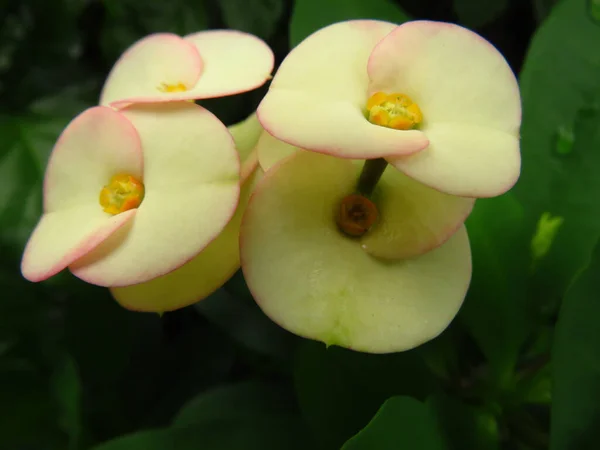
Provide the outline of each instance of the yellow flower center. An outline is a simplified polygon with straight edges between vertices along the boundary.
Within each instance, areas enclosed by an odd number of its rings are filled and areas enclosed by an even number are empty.
[[[186,86],[182,83],[170,84],[165,83],[161,83],[159,87],[158,88],[159,91],[167,93],[180,92],[184,92],[188,90]]]
[[[99,202],[105,212],[115,215],[131,209],[136,208],[140,205],[144,197],[144,186],[142,182],[134,176],[127,174],[117,174],[111,178],[109,184],[103,187],[99,196]]]
[[[411,98],[404,94],[396,93],[392,94],[388,94],[381,92],[377,92],[370,97],[367,103],[368,120],[372,123],[378,125],[399,130],[408,130],[413,128],[422,122],[423,118],[422,112],[417,104],[413,102]]]

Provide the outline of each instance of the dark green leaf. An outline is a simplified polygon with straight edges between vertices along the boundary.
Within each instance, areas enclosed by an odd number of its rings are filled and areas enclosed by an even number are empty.
[[[265,315],[251,298],[243,298],[229,294],[226,290],[220,289],[208,298],[194,305],[197,310],[211,321],[220,327],[238,343],[254,351],[283,359],[289,359],[295,341],[294,336],[275,324]]]
[[[476,0],[454,0],[454,9],[461,23],[467,27],[472,28],[477,28],[482,27],[502,15],[506,10],[509,4],[509,0],[490,0],[486,1]]]
[[[533,278],[535,292],[542,297],[541,306],[554,311],[554,307],[577,271],[585,264],[589,257],[596,238],[600,235],[600,206],[597,200],[600,196],[600,182],[595,169],[600,163],[600,155],[595,150],[600,144],[600,108],[579,109],[574,121],[573,131],[574,139],[570,154],[558,156],[560,166],[549,184],[547,195],[550,199],[545,205],[545,210],[541,217],[554,217],[556,231],[552,229],[552,219],[546,221],[546,226],[551,242],[546,254],[535,262]]]
[[[67,442],[57,425],[55,416],[56,412],[55,405],[48,389],[47,381],[42,373],[25,363],[22,367],[0,368],[0,403],[1,407],[0,418],[0,449],[41,448],[51,450],[65,450]]]
[[[542,22],[546,18],[550,12],[552,8],[557,2],[559,0],[533,0],[534,7],[534,11],[536,18],[538,22]]]
[[[82,431],[81,416],[81,406],[82,398],[81,385],[74,360],[70,356],[65,356],[58,364],[52,380],[52,384],[55,400],[59,409],[58,421],[62,429],[69,437],[69,449],[78,449]]]
[[[83,78],[88,79],[90,74],[80,62],[84,39],[78,27],[78,17],[87,4],[83,1],[59,0],[48,2],[37,0],[25,0],[18,2],[12,2],[0,11],[0,95],[3,99],[0,105],[0,109],[23,114],[30,102],[49,93],[59,91],[79,81]]]
[[[497,376],[507,381],[516,363],[519,351],[532,325],[527,310],[526,295],[524,283],[528,268],[529,252],[529,242],[523,234],[522,227],[524,210],[511,193],[496,198],[478,200],[472,213],[466,223],[470,238],[473,257],[473,276],[467,298],[459,316],[468,329],[494,369]]]
[[[46,142],[46,145],[32,145],[31,134],[31,129],[26,122],[15,119],[5,119],[2,128],[8,129],[10,138],[7,142],[7,146],[0,149],[0,181],[2,188],[0,192],[0,219],[1,231],[0,240],[11,247],[17,254],[21,251],[41,213],[41,185],[45,163],[53,142]]]
[[[431,374],[415,352],[408,352],[384,355],[377,355],[354,352],[336,347],[327,348],[322,344],[306,340],[299,348],[296,356],[295,379],[298,399],[305,418],[319,440],[328,448],[340,448],[342,444],[366,425],[386,399],[394,395],[410,395],[424,400],[434,388],[435,384]]]
[[[531,291],[541,302],[540,306],[548,309],[552,313],[576,272],[584,265],[600,232],[600,211],[597,200],[600,196],[600,182],[595,169],[600,163],[600,153],[596,150],[600,144],[598,103],[600,103],[600,58],[598,52],[589,50],[600,46],[600,25],[594,21],[590,11],[591,3],[587,0],[567,0],[559,3],[534,36],[520,78],[523,106],[522,142],[523,172],[514,192],[528,211],[523,226],[533,236],[539,219],[545,218],[547,239],[537,259]]]
[[[589,11],[588,11],[593,20],[600,24],[600,2],[597,0],[589,0]]]
[[[94,406],[88,418],[95,435],[102,439],[132,431],[141,426],[162,426],[168,424],[186,401],[212,384],[225,378],[231,369],[233,355],[231,345],[222,335],[199,320],[191,308],[164,315],[162,321],[157,314],[143,314],[124,310],[110,296],[107,290],[81,284],[76,298],[72,300],[67,311],[66,329],[69,348],[78,363],[82,380],[86,389],[86,400]],[[165,330],[167,323],[172,323],[175,331],[172,335]]]
[[[250,33],[267,40],[273,35],[284,10],[284,4],[283,0],[221,0],[217,3],[221,9],[226,25],[230,28]]]
[[[423,450],[444,450],[445,447],[437,426],[434,414],[426,405],[411,397],[395,396],[386,401],[368,425],[355,436],[344,444],[342,450],[395,450],[400,449]]]
[[[108,15],[102,34],[101,44],[108,63],[112,66],[124,51],[138,40],[152,33],[169,32],[182,36],[204,30],[207,26],[207,17],[203,0],[198,0],[191,2],[184,0],[174,0],[159,2],[147,2],[136,0],[104,0]]]
[[[464,450],[468,449],[485,450],[496,450],[500,448],[498,423],[493,414],[480,408],[467,405],[457,399],[444,394],[436,394],[428,399],[427,404],[433,410],[446,441],[448,450]]]
[[[88,106],[91,86],[74,86],[56,95],[42,98],[30,105],[27,115],[20,117],[0,116],[0,131],[3,137],[0,150],[0,242],[11,248],[14,254],[20,254],[41,214],[42,198],[42,182],[48,157],[59,135],[71,120]]]
[[[598,448],[600,440],[600,406],[598,400],[600,396],[600,329],[597,322],[600,315],[600,305],[598,294],[600,290],[600,244],[597,244],[590,266],[578,277],[568,291],[562,305],[556,330],[552,364],[554,389],[552,411],[551,450],[590,450]]]
[[[253,418],[235,419],[217,419],[186,427],[176,427],[161,430],[140,432],[108,442],[93,448],[93,450],[196,450],[200,449],[221,450],[243,449],[252,450],[279,450],[283,449],[296,450],[305,450],[313,447],[307,436],[303,425],[297,418],[280,415],[274,416],[260,415]]]
[[[188,402],[181,410],[173,421],[173,425],[180,427],[187,426],[216,419],[241,419],[254,417],[258,414],[281,414],[293,412],[295,406],[295,399],[291,390],[277,384],[258,381],[249,381],[217,387],[203,393]]]
[[[294,47],[309,35],[321,28],[336,22],[354,19],[378,19],[400,24],[410,19],[404,11],[390,0],[329,0],[325,2],[318,0],[296,0],[290,25],[290,46]]]

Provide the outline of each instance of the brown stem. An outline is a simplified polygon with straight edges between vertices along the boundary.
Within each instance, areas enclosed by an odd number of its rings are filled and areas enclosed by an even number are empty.
[[[370,197],[387,166],[387,161],[383,158],[366,160],[359,178],[357,189],[360,194],[366,197]]]

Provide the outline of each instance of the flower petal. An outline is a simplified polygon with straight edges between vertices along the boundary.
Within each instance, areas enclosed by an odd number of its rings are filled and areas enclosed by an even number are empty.
[[[369,60],[368,69],[370,80],[369,92],[401,92],[411,97],[422,109],[424,120],[421,129],[430,140],[430,147],[416,158],[406,158],[407,162],[427,160],[430,173],[411,169],[408,164],[402,164],[401,169],[419,180],[444,191],[458,195],[490,196],[499,194],[510,188],[519,175],[520,159],[518,144],[521,110],[519,88],[513,72],[501,54],[488,42],[473,32],[454,24],[424,21],[404,23],[383,39],[374,49]],[[452,152],[439,146],[448,144],[439,137],[450,127],[456,128],[452,141]],[[446,171],[449,159],[453,168],[458,170],[450,181],[438,176]],[[438,152],[448,152],[451,158],[442,159],[437,157]],[[487,164],[472,164],[472,157]],[[484,142],[483,135],[490,133],[490,138]],[[461,187],[456,180],[466,180]],[[427,179],[436,179],[435,185]],[[498,173],[498,165],[504,170]]]
[[[265,171],[269,170],[273,165],[277,164],[280,160],[290,156],[300,149],[290,145],[271,136],[268,132],[264,131],[261,135],[256,146],[256,150],[258,155],[259,166]]]
[[[333,219],[334,211],[342,197],[353,190],[356,180],[356,168],[351,162],[304,152],[299,152],[268,172],[251,199],[242,224],[241,237],[242,268],[249,287],[259,305],[268,316],[283,327],[301,336],[361,351],[380,353],[407,350],[437,336],[453,319],[462,303],[470,281],[471,271],[470,247],[464,226],[442,246],[417,258],[395,262],[386,262],[376,259],[364,252],[358,242],[341,234]]]
[[[514,134],[518,133],[521,119],[520,94],[517,81],[510,67],[502,55],[487,41],[475,33],[457,25],[430,21],[412,21],[399,26],[375,47],[368,61],[368,72],[370,80],[369,93],[380,91],[389,92],[401,92],[408,95],[420,106],[426,123],[452,122],[479,125]]]
[[[146,194],[134,221],[117,232],[95,250],[69,267],[75,275],[93,284],[115,287],[141,283],[165,274],[179,267],[196,255],[218,236],[233,215],[239,198],[239,161],[232,138],[224,125],[208,111],[192,103],[183,102],[169,104],[135,105],[122,112],[135,126],[141,138],[144,155],[144,179]]]
[[[173,86],[181,85],[189,90],[197,84],[203,69],[203,62],[195,46],[177,35],[166,33],[151,34],[132,45],[118,60],[111,71],[101,93],[100,104],[122,108],[131,103],[142,102],[163,102],[189,98],[185,92],[163,92],[164,85]]]
[[[244,184],[249,177],[254,173],[258,165],[258,157],[255,148],[258,140],[263,130],[255,112],[243,121],[228,127],[228,129],[234,140],[239,157],[242,162],[240,173],[240,183]]]
[[[243,187],[240,196],[240,202],[234,216],[216,239],[212,242],[200,253],[184,265],[172,272],[144,283],[123,287],[111,288],[111,292],[115,299],[125,308],[140,311],[162,312],[174,310],[190,305],[205,298],[221,286],[238,270],[240,265],[239,254],[239,232],[243,214],[254,185],[262,177],[262,171],[255,171],[253,175]]]
[[[120,173],[127,173],[141,179],[143,172],[143,157],[139,135],[131,123],[121,114],[107,107],[93,107],[78,115],[64,130],[58,140],[50,156],[44,179],[44,212],[51,212],[69,209],[77,206],[92,205],[102,212],[99,202],[99,195],[103,186],[108,183],[113,175]]]
[[[425,150],[417,154],[405,157],[388,159],[391,164],[409,176],[440,191],[459,196],[483,198],[499,195],[507,191],[515,184],[519,177],[521,161],[518,137],[508,133],[475,125],[463,124],[440,124],[429,125],[427,132],[431,145]]]
[[[193,98],[198,99],[212,98],[237,94],[260,87],[270,78],[274,65],[274,56],[272,51],[266,43],[254,35],[234,30],[213,30],[195,33],[187,36],[184,39],[194,45],[204,61],[204,70],[199,81],[189,93]]]
[[[385,156],[410,154],[426,148],[428,142],[425,136],[418,130],[399,131],[371,124],[364,116],[368,95],[368,79],[366,67],[370,53],[378,42],[397,26],[392,23],[370,20],[356,20],[334,24],[318,31],[307,38],[286,57],[274,78],[269,91],[258,108],[259,119],[266,130],[277,138],[295,146],[318,152],[346,158],[373,158]]]
[[[408,177],[392,167],[388,167],[377,185],[372,198],[379,210],[379,220],[361,240],[363,249],[374,256],[387,259],[404,259],[420,255],[438,247],[449,239],[462,225],[473,208],[474,199],[454,196],[439,192]]]
[[[76,260],[92,250],[134,217],[137,210],[133,209],[111,217],[101,209],[100,205],[95,205],[83,205],[68,209],[64,209],[44,214],[35,229],[26,246],[21,264],[21,270],[24,277],[29,280],[35,282],[44,280],[58,273]]]
[[[259,139],[263,129],[255,113],[253,113],[243,121],[227,127],[233,138],[239,155],[240,161],[245,162],[255,148]]]
[[[373,198],[380,212],[379,220],[361,240],[363,249],[376,257],[388,259],[402,259],[422,254],[437,247],[447,240],[463,223],[471,211],[474,203],[474,199],[454,196],[440,192],[414,180],[392,167],[387,167],[377,185]],[[264,131],[256,147],[261,167],[266,172],[284,159],[302,150],[278,140]],[[359,177],[364,161],[355,160],[356,169],[355,180]]]

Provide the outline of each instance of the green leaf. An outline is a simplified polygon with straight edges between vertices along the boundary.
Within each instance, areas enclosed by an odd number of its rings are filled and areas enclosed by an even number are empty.
[[[326,448],[340,448],[344,442],[364,427],[378,410],[385,400],[394,395],[410,395],[423,400],[435,389],[435,383],[431,374],[423,362],[414,351],[384,355],[377,355],[354,352],[336,347],[326,348],[323,344],[305,340],[298,349],[294,374],[298,399],[303,415],[316,436]]]
[[[101,46],[107,62],[110,65],[114,64],[124,51],[138,40],[150,34],[160,32],[169,32],[183,36],[207,29],[208,21],[203,0],[198,0],[191,2],[184,0],[174,0],[159,2],[145,2],[137,0],[105,0],[104,4],[107,11],[107,17],[101,34]]]
[[[263,39],[267,40],[272,37],[281,18],[284,10],[284,5],[283,0],[220,0],[218,4],[221,10],[225,23],[229,28],[251,33]]]
[[[0,193],[0,243],[11,249],[13,256],[20,258],[20,254],[42,212],[42,182],[48,157],[59,135],[72,119],[89,105],[88,101],[92,88],[88,86],[74,86],[55,95],[42,98],[31,104],[25,116],[8,116],[0,115],[0,132],[3,138],[0,148],[0,178],[2,182]]]
[[[244,298],[232,295],[222,288],[209,297],[194,305],[197,311],[222,329],[234,340],[241,345],[259,353],[277,357],[281,359],[289,359],[295,340],[294,336],[274,323],[265,315],[251,298]]]
[[[592,3],[587,0],[565,0],[558,4],[537,31],[532,41],[520,78],[523,105],[522,142],[523,172],[514,192],[527,211],[523,226],[532,237],[539,222],[544,216],[554,218],[558,230],[546,230],[550,235],[555,231],[555,236],[545,255],[536,262],[530,291],[538,298],[539,306],[552,314],[576,272],[586,263],[600,231],[600,209],[597,202],[600,197],[600,181],[594,169],[600,164],[600,153],[596,151],[600,142],[598,105],[600,101],[600,55],[591,49],[600,47],[600,25],[594,20],[590,10]],[[556,223],[562,217],[562,226]]]
[[[398,6],[389,0],[329,0],[325,2],[318,0],[296,0],[290,24],[290,46],[294,47],[309,35],[321,28],[336,22],[355,19],[378,19],[400,24],[410,19],[406,13]]]
[[[596,449],[600,440],[600,408],[598,400],[600,396],[600,331],[597,320],[600,316],[600,304],[598,297],[600,290],[600,242],[596,247],[590,265],[580,275],[569,289],[562,304],[556,329],[552,362],[553,378],[553,398],[552,411],[551,450],[588,450]]]
[[[534,8],[534,13],[536,18],[538,22],[542,22],[548,15],[553,7],[557,2],[559,0],[533,0]]]
[[[272,382],[270,383],[259,381],[246,381],[230,385],[219,386],[203,393],[188,402],[179,412],[172,423],[177,427],[187,426],[216,419],[238,419],[251,418],[259,414],[269,414],[274,415],[294,412],[295,406],[295,401],[293,393],[289,387],[280,386]]]
[[[7,130],[9,138],[4,147],[0,149],[0,176],[3,188],[0,192],[0,241],[4,244],[11,247],[15,254],[20,253],[41,213],[41,186],[45,161],[53,143],[47,142],[48,146],[36,146],[31,143],[31,135],[27,122],[16,119],[3,118],[2,129]]]
[[[82,431],[81,416],[81,408],[82,396],[81,385],[74,360],[70,356],[65,356],[58,364],[52,379],[52,385],[59,412],[58,419],[61,428],[66,432],[69,437],[69,449],[78,449]]]
[[[0,448],[7,449],[34,448],[41,448],[51,450],[64,450],[67,444],[56,422],[55,416],[56,412],[53,400],[49,394],[47,380],[41,372],[27,363],[8,368],[4,367],[0,368],[0,405],[2,405],[2,411],[0,423]]]
[[[426,405],[411,397],[394,396],[386,401],[366,427],[343,445],[342,450],[395,450],[400,449],[423,450],[444,450],[445,447],[437,426],[434,414]]]
[[[589,0],[589,13],[593,20],[597,22],[598,23],[600,23],[600,1],[596,0]]]
[[[162,319],[156,314],[143,314],[125,310],[114,301],[107,290],[82,284],[77,284],[78,291],[70,302],[66,318],[66,334],[69,351],[75,357],[86,392],[86,404],[93,405],[87,418],[91,431],[100,439],[106,439],[115,435],[126,433],[141,427],[154,427],[167,425],[188,399],[215,383],[227,377],[233,363],[233,350],[229,341],[199,318],[192,308],[165,314]],[[176,331],[167,332],[172,326]]]
[[[168,429],[140,432],[130,435],[96,446],[92,450],[196,450],[200,449],[221,450],[243,449],[252,450],[304,450],[314,447],[307,437],[305,427],[297,418],[279,415],[275,416],[260,415],[253,418],[235,419],[215,419],[185,427],[175,427]]]
[[[493,21],[500,16],[504,14],[509,5],[509,0],[489,0],[484,2],[479,0],[454,0],[454,9],[461,23],[467,27],[472,28],[479,28],[484,26]]]
[[[522,225],[524,213],[523,208],[510,192],[499,197],[478,200],[472,213],[466,223],[471,243],[473,259],[473,274],[470,288],[465,302],[459,316],[475,340],[490,363],[497,377],[507,382],[516,363],[521,346],[529,334],[532,324],[527,308],[525,284],[529,262],[529,249],[527,238],[523,233]]]
[[[500,448],[498,423],[494,415],[484,409],[464,404],[458,399],[442,393],[438,393],[428,399],[427,404],[434,412],[447,445],[448,450],[463,450],[467,449],[488,450],[496,450]]]
[[[62,89],[67,85],[71,85],[93,76],[81,61],[85,37],[83,27],[79,27],[79,21],[82,12],[89,2],[68,0],[57,0],[50,2],[35,0],[23,0],[17,4],[13,3],[4,7],[0,14],[0,96],[2,100],[0,110],[9,112],[22,114],[31,101]],[[30,70],[34,65],[36,70]]]
[[[600,236],[600,207],[598,203],[600,196],[600,182],[595,169],[600,163],[600,155],[595,150],[600,144],[600,110],[597,106],[592,108],[581,108],[575,116],[573,130],[574,140],[570,154],[555,156],[560,159],[560,168],[549,183],[547,195],[552,199],[545,203],[546,209],[541,217],[549,215],[559,219],[560,223],[551,244],[543,258],[536,262],[533,275],[534,290],[540,299],[540,307],[547,309],[549,313],[553,313],[563,293],[579,269],[584,266],[589,258],[596,239]]]

